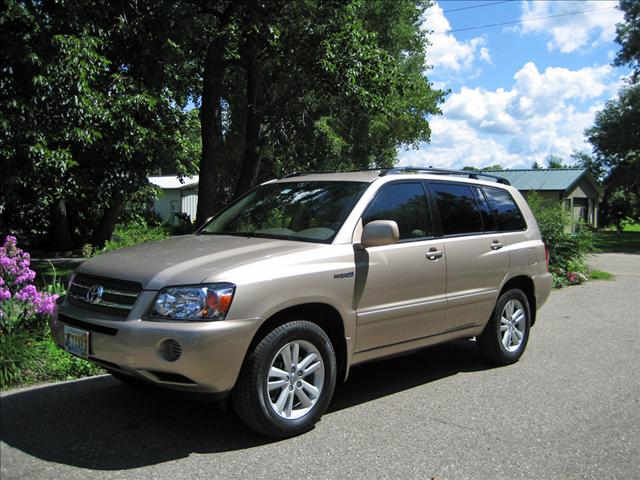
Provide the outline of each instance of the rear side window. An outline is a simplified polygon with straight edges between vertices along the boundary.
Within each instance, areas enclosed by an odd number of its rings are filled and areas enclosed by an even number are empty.
[[[495,222],[494,216],[484,195],[481,188],[473,185],[472,189],[476,198],[477,203],[481,214],[484,230],[488,232],[496,231],[497,229]]]
[[[363,225],[375,220],[394,220],[398,225],[401,240],[424,238],[432,235],[431,221],[424,189],[421,183],[396,183],[383,186],[367,209],[363,217]]]
[[[484,191],[495,216],[499,229],[503,231],[526,230],[526,223],[523,216],[510,193],[502,189],[490,187],[484,187]]]
[[[438,183],[430,183],[430,187],[441,217],[444,235],[454,235],[483,232],[483,227],[480,212],[475,198],[469,185]]]

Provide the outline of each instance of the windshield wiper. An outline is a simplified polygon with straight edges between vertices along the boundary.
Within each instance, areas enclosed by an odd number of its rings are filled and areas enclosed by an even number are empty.
[[[199,233],[201,234],[210,235],[225,235],[232,236],[247,237],[247,238],[263,236],[263,235],[252,232],[237,232],[219,231],[215,232],[207,231],[203,231]]]

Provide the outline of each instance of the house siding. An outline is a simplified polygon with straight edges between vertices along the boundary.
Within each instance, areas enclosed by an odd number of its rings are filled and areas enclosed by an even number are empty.
[[[153,209],[161,218],[163,222],[171,224],[176,224],[177,222],[173,213],[181,211],[181,191],[178,189],[169,189],[163,190],[163,194],[158,199],[154,200]]]
[[[196,217],[198,198],[198,192],[196,188],[192,189],[186,189],[182,190],[182,211],[188,214],[192,222],[194,222]]]

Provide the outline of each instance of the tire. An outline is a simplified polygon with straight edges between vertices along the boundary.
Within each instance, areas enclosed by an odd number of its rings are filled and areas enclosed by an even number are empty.
[[[337,371],[335,353],[331,342],[326,333],[317,325],[308,321],[297,320],[288,322],[276,328],[263,338],[249,354],[246,359],[238,381],[232,393],[232,404],[239,418],[250,428],[264,435],[274,438],[283,438],[295,436],[312,429],[329,405],[335,387]],[[285,368],[290,357],[289,368]]]
[[[529,303],[526,295],[520,289],[511,289],[502,294],[498,299],[489,321],[481,335],[475,338],[480,350],[484,357],[491,362],[501,365],[507,365],[517,362],[524,352],[529,338],[531,317]]]

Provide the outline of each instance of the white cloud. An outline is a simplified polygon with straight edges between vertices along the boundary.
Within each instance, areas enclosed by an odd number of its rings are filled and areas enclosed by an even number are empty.
[[[533,62],[528,62],[514,75],[511,89],[498,88],[492,91],[478,87],[474,88],[462,87],[460,91],[451,95],[443,106],[443,116],[431,119],[432,143],[419,149],[400,152],[400,165],[433,165],[459,168],[466,165],[481,167],[498,163],[506,167],[530,167],[534,160],[540,162],[550,153],[567,159],[574,150],[591,150],[582,133],[592,124],[596,112],[601,109],[604,99],[612,97],[620,85],[620,79],[615,78],[612,68],[607,65],[571,70],[565,68],[549,67],[541,73]]]
[[[441,74],[446,70],[457,73],[470,70],[473,66],[477,57],[488,63],[491,63],[491,57],[484,37],[475,37],[466,41],[458,41],[455,36],[449,33],[451,26],[438,3],[434,3],[425,13],[426,14],[421,28],[434,33],[428,36],[431,43],[427,50],[427,62],[434,67],[435,72]]]
[[[615,37],[615,24],[623,21],[622,12],[615,8],[617,1],[589,0],[591,1],[525,1],[522,5],[521,19],[525,22],[520,26],[522,33],[539,33],[552,36],[546,47],[551,51],[556,49],[564,53],[569,53],[586,46],[596,46],[604,42],[612,41]],[[555,15],[564,15],[537,20],[531,20],[542,17],[549,17]],[[575,14],[572,12],[585,12]]]

